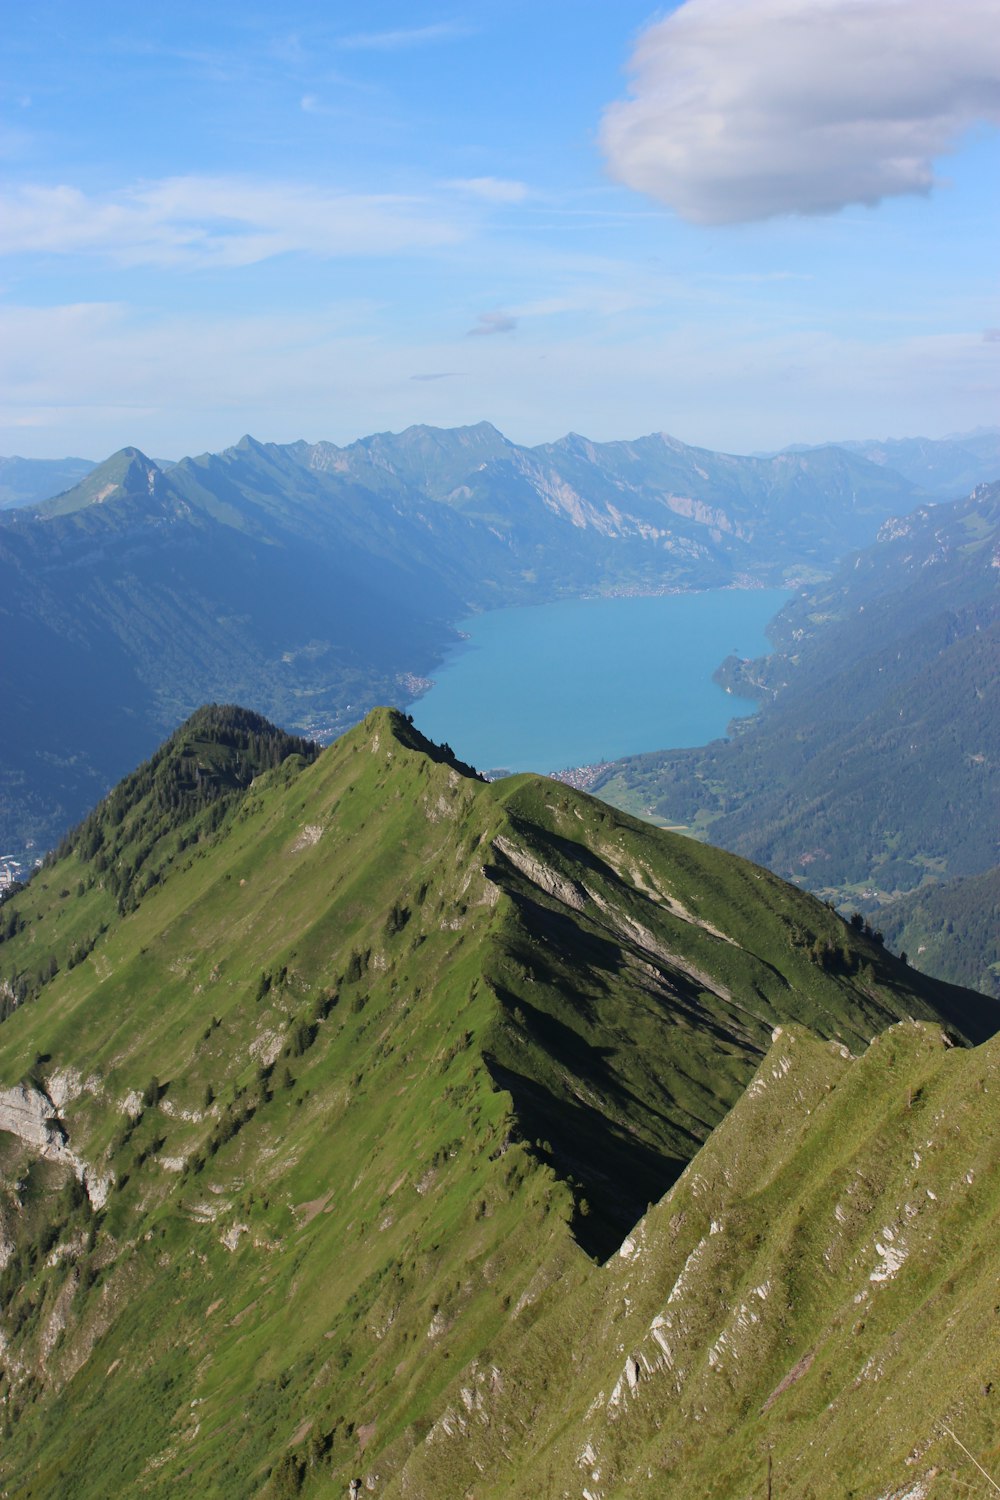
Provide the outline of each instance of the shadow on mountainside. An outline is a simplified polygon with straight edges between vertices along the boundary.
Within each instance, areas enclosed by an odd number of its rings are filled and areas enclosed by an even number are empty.
[[[494,1056],[485,1056],[494,1084],[511,1094],[522,1137],[564,1179],[573,1183],[576,1206],[572,1227],[575,1238],[587,1254],[601,1262],[613,1254],[651,1202],[659,1200],[680,1175],[688,1162],[661,1154],[613,1124],[601,1112],[581,1100],[563,1100],[543,1084],[501,1064]]]

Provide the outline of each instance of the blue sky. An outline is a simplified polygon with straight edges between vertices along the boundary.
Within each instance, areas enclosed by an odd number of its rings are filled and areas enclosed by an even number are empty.
[[[546,441],[572,429],[599,440],[663,429],[686,441],[740,452],[828,438],[946,434],[999,420],[1000,33],[992,0],[692,0],[654,10],[630,0],[478,0],[462,5],[291,2],[278,8],[154,0],[144,5],[41,0],[6,16],[0,98],[0,454],[102,456],[129,442],[164,458],[224,447],[247,430],[262,439],[339,441],[420,421],[449,426],[488,418],[518,442]]]

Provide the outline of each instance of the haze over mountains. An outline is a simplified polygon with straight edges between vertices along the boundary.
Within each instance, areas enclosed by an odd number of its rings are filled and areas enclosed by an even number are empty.
[[[249,702],[291,729],[329,737],[378,701],[406,703],[454,638],[454,623],[471,610],[591,593],[771,583],[824,574],[847,547],[869,541],[885,518],[912,510],[921,496],[912,480],[836,447],[757,460],[709,453],[658,435],[626,443],[594,444],[575,436],[534,449],[520,448],[483,423],[462,429],[412,428],[399,435],[380,434],[342,448],[326,443],[279,446],[247,439],[223,453],[182,460],[165,472],[133,448],[113,456],[62,496],[0,516],[0,616],[4,633],[4,694],[14,732],[5,738],[0,776],[0,844],[7,853],[49,845],[120,775],[201,701]]]
[[[43,501],[79,483],[95,466],[91,460],[72,458],[57,460],[24,459],[16,456],[0,457],[0,510]]]
[[[947,500],[1000,475],[1000,429],[982,428],[966,433],[957,433],[943,439],[926,438],[849,440],[822,444],[794,444],[781,451],[787,454],[815,451],[824,447],[836,447],[896,471],[926,494]],[[27,459],[14,456],[0,459],[0,509],[41,502],[71,488],[98,464],[88,459]],[[441,477],[432,463],[417,469],[426,475],[432,490],[440,489]],[[363,440],[372,452],[379,451],[390,434]],[[330,444],[315,444],[316,449],[329,449],[334,454],[349,451]],[[466,470],[461,459],[452,472],[459,483]],[[768,453],[760,456],[768,458],[778,455]]]
[[[943,439],[932,440],[923,438],[839,441],[836,446],[892,469],[915,483],[927,495],[940,499],[955,499],[981,483],[988,483],[1000,476],[1000,429],[980,428],[968,433],[957,433]],[[810,451],[810,446],[794,445],[784,451],[793,452]]]

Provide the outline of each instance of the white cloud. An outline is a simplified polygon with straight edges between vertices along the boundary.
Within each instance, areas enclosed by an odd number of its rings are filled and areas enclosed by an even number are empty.
[[[355,34],[339,38],[337,42],[338,47],[350,50],[397,50],[457,39],[470,35],[470,27],[457,23],[436,23],[418,27],[394,29],[377,32]]]
[[[297,251],[322,256],[390,254],[456,242],[461,233],[454,225],[430,213],[419,199],[395,195],[340,194],[314,186],[231,177],[184,176],[135,185],[115,194],[92,198],[73,186],[25,186],[0,196],[0,253],[98,254],[122,266],[232,267],[257,263],[278,255]]]
[[[527,184],[519,181],[486,176],[466,179],[454,179],[446,183],[445,186],[494,204],[514,204],[523,202],[531,195]]]
[[[603,117],[601,139],[613,176],[663,202],[694,223],[718,224],[761,219],[787,213],[831,213],[850,203],[875,204],[887,196],[928,192],[935,184],[934,162],[982,120],[1000,125],[1000,34],[995,0],[693,0],[641,33],[631,61],[631,98],[610,105]]]

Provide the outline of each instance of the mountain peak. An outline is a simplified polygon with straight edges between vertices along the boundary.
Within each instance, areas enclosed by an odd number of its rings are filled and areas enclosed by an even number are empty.
[[[0,1454],[0,1485],[14,1494],[101,1496],[157,1473],[156,1491],[277,1496],[355,1490],[360,1440],[386,1494],[463,1494],[479,1481],[456,1471],[450,1436],[461,1431],[471,1466],[495,1429],[442,1416],[435,1443],[423,1441],[449,1400],[462,1413],[535,1391],[579,1329],[599,1329],[612,1378],[597,1370],[580,1412],[627,1367],[626,1395],[608,1396],[613,1415],[658,1375],[654,1317],[683,1273],[726,1318],[751,1297],[755,1319],[773,1318],[777,1354],[740,1343],[756,1412],[813,1339],[813,1306],[784,1283],[789,1227],[812,1238],[817,1258],[836,1232],[835,1190],[857,1242],[809,1284],[842,1274],[841,1306],[856,1291],[858,1254],[870,1247],[878,1170],[858,1178],[850,1155],[860,1118],[881,1171],[890,1120],[913,1203],[964,1192],[947,1130],[933,1151],[922,1143],[945,1098],[921,1099],[928,1069],[904,1071],[904,1048],[943,1057],[940,1020],[986,1001],[921,978],[818,901],[737,857],[642,824],[569,787],[532,774],[482,785],[396,711],[381,708],[317,756],[259,754],[281,733],[245,709],[210,706],[195,713],[148,764],[120,785],[69,847],[5,904],[0,1093],[9,1189],[0,1193],[5,1400],[11,1412]],[[920,1014],[937,1030],[895,1032],[870,1052],[879,1107],[831,1119],[826,1100],[876,1030]],[[807,1127],[821,1133],[805,1212],[774,1172]],[[660,1209],[647,1214],[742,1093],[744,1113]],[[597,1311],[567,1303],[569,1318],[537,1343],[540,1319],[587,1284]],[[759,1323],[740,1311],[735,1332],[701,1341],[726,1357]],[[779,1229],[775,1269],[756,1270],[756,1235]],[[444,1456],[452,1470],[428,1486],[403,1474]],[[984,1222],[990,1205],[986,1159],[971,1161]],[[845,1382],[856,1381],[859,1345],[850,1314]],[[555,1494],[549,1485],[501,1483],[494,1493]],[[909,1163],[917,1144],[928,1157],[916,1192]],[[986,1119],[986,1081],[968,1094]],[[804,1319],[793,1350],[785,1333],[791,1316]],[[706,1363],[685,1351],[682,1374]],[[942,1326],[956,1304],[940,1297]]]
[[[314,743],[285,733],[259,714],[235,705],[207,704],[193,712],[144,764],[125,778],[63,842],[58,854],[90,860],[100,851],[103,859],[118,869],[133,865],[136,845],[145,846],[142,861],[148,879],[152,874],[161,879],[175,856],[172,838],[185,828],[180,847],[198,837],[201,829],[214,826],[227,806],[248,789],[255,777],[279,766],[292,755],[307,763],[320,753]],[[117,894],[120,912],[138,904],[137,891],[127,883]]]
[[[127,446],[118,450],[92,469],[84,482],[91,481],[102,483],[114,478],[120,482],[133,473],[147,473],[158,470],[158,465],[135,446]]]
[[[89,507],[121,498],[156,494],[163,476],[159,466],[136,447],[127,445],[96,466],[76,486],[33,508],[35,513],[44,517],[71,514]]]
[[[373,748],[379,748],[383,735],[390,737],[402,748],[418,753],[437,763],[446,765],[464,778],[481,781],[482,777],[473,766],[459,758],[448,743],[439,744],[429,739],[415,726],[412,716],[394,708],[380,706],[372,709],[359,726],[347,733],[343,740],[350,742],[354,736],[361,736],[370,741]]]

